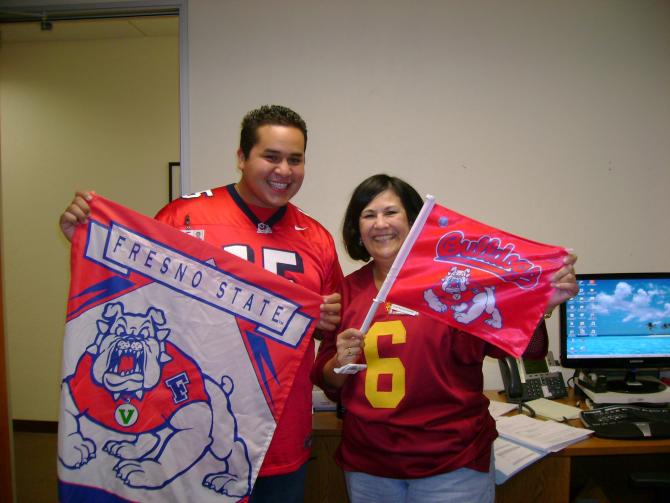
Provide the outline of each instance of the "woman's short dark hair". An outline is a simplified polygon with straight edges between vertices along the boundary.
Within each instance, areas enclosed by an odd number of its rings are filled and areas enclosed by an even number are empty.
[[[363,181],[354,189],[345,214],[342,231],[343,239],[347,252],[352,259],[357,260],[368,261],[371,257],[361,240],[359,221],[360,216],[364,208],[377,196],[388,189],[392,190],[400,199],[407,215],[410,227],[412,225],[419,213],[423,204],[422,198],[414,188],[402,179],[384,174],[376,174]]]

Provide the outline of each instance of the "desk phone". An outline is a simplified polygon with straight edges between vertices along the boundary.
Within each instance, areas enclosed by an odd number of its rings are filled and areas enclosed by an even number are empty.
[[[529,401],[539,398],[555,399],[567,396],[567,390],[563,376],[560,372],[550,372],[547,360],[516,359],[512,357],[507,357],[499,360],[500,370],[508,401],[514,403]]]

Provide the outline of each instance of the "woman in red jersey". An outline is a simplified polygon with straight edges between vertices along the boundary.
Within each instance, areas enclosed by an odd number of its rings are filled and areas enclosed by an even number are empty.
[[[372,261],[345,278],[343,286],[341,332],[328,334],[321,344],[311,378],[333,399],[340,400],[345,409],[342,440],[336,455],[337,462],[344,470],[351,502],[493,502],[495,495],[492,443],[497,434],[494,421],[488,413],[488,400],[483,394],[482,364],[486,356],[500,358],[507,355],[502,350],[478,338],[404,308],[391,305],[378,310],[365,337],[359,330],[346,327],[359,326],[383,282],[423,203],[416,190],[400,179],[383,175],[374,175],[361,183],[354,191],[345,215],[343,234],[347,252],[355,260]],[[548,306],[549,311],[578,292],[573,265],[577,257],[568,254],[564,267],[552,278],[556,288]],[[547,352],[547,334],[543,321],[538,327],[525,356],[540,358]],[[334,368],[358,361],[364,355],[368,370],[354,375],[336,374]]]

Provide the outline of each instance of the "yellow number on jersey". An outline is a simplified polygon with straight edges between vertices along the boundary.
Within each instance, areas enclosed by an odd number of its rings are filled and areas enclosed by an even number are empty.
[[[364,349],[367,366],[367,370],[365,382],[365,395],[372,406],[376,408],[395,408],[405,395],[405,369],[401,360],[395,357],[381,358],[378,351],[378,340],[380,336],[388,335],[392,337],[392,344],[401,344],[406,342],[406,329],[400,320],[391,321],[374,323],[366,335]],[[379,391],[378,386],[379,377],[384,374],[391,375],[392,384],[390,391]]]

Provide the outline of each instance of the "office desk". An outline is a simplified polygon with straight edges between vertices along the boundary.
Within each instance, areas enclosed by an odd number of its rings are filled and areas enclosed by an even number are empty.
[[[520,472],[496,489],[496,503],[520,503],[524,502],[561,503],[570,502],[580,490],[590,485],[596,486],[605,491],[610,502],[640,502],[651,501],[649,492],[628,488],[627,475],[633,471],[670,471],[670,440],[619,441],[590,437],[559,452],[548,455]],[[333,456],[341,435],[341,422],[332,412],[318,412],[313,415],[314,442],[308,467],[306,498],[306,503],[342,503],[348,501],[342,472],[334,461]],[[493,391],[486,391],[486,395],[493,400],[504,401],[504,397]],[[564,402],[571,404],[575,403],[572,393]],[[572,426],[581,426],[580,420],[569,421]]]

